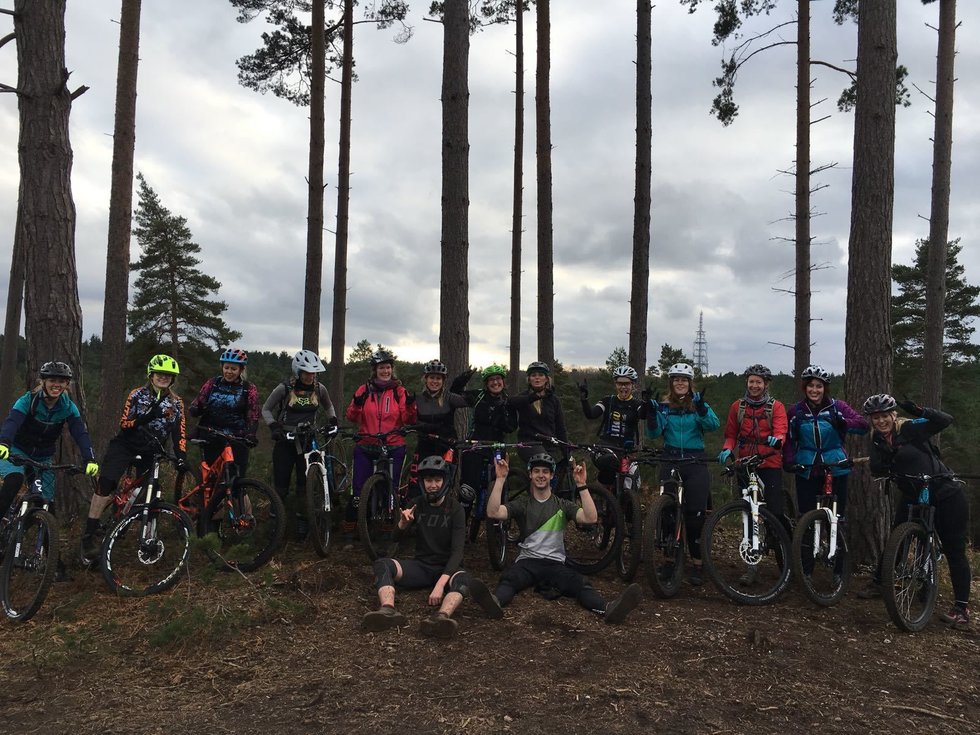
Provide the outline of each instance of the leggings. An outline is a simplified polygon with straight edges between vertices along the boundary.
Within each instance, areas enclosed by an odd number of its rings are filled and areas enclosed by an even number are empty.
[[[710,497],[710,477],[707,465],[698,463],[669,464],[669,456],[665,456],[666,463],[661,464],[660,482],[664,483],[669,480],[672,469],[676,468],[684,483],[684,509],[688,551],[692,560],[701,561],[700,539],[705,520],[705,514]]]

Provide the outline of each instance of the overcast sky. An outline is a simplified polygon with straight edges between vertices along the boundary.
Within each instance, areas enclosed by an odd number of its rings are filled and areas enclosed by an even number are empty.
[[[723,373],[759,361],[789,372],[793,352],[768,343],[793,342],[793,297],[773,289],[792,288],[792,239],[793,180],[781,173],[794,165],[795,48],[788,46],[757,56],[740,73],[735,96],[742,112],[728,129],[708,114],[723,50],[711,46],[712,3],[690,16],[675,0],[664,0],[653,9],[653,191],[648,360],[655,363],[664,342],[691,352],[699,315],[703,310],[710,370]],[[235,60],[257,48],[265,23],[237,24],[234,9],[225,0],[143,2],[135,164],[170,210],[185,217],[202,251],[203,267],[221,281],[229,325],[243,333],[242,347],[295,351],[301,336],[307,212],[308,111],[238,86]],[[392,346],[403,359],[431,360],[438,352],[442,26],[422,19],[429,2],[411,2],[414,36],[406,45],[393,44],[394,31],[356,28],[348,310],[348,349],[362,338]],[[628,343],[635,137],[635,3],[562,0],[552,3],[552,86],[556,355],[565,365],[601,365],[614,348]],[[487,29],[472,38],[470,57],[470,320],[472,364],[508,361],[513,132],[513,26]],[[91,87],[72,107],[73,191],[77,209],[77,257],[85,336],[101,333],[118,31],[119,0],[69,1],[67,59],[72,85]],[[812,165],[837,164],[813,182],[825,186],[814,198],[813,261],[828,266],[813,274],[813,359],[834,371],[842,371],[853,115],[837,113],[835,101],[847,78],[824,67],[814,67],[814,117],[831,116],[812,128]],[[980,164],[979,2],[960,2],[957,49],[950,238],[962,237],[967,279],[980,282],[978,175]],[[933,121],[930,100],[913,89],[911,108],[899,109],[897,125],[894,260],[909,263],[916,239],[928,236]],[[536,357],[536,239],[534,157],[534,13],[526,21],[523,365]],[[933,94],[937,6],[899,1],[899,61],[910,68],[910,82]],[[18,188],[16,101],[2,94],[0,108],[0,297],[5,298]],[[834,26],[831,0],[812,3],[813,58],[854,68],[856,25]],[[331,231],[336,216],[338,84],[327,90],[326,221]],[[320,352],[330,352],[333,235],[325,234]],[[16,52],[10,43],[0,51],[0,82],[16,83]],[[782,10],[746,28],[757,32],[791,18]],[[10,17],[0,15],[0,37],[10,30]]]

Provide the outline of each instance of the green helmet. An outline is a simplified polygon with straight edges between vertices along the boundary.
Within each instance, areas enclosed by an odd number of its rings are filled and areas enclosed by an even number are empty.
[[[147,367],[147,375],[149,376],[154,373],[170,374],[175,376],[179,375],[179,366],[175,359],[165,354],[159,354],[153,356],[149,361]]]
[[[505,367],[499,364],[493,363],[481,371],[481,377],[485,383],[490,377],[497,376],[501,377],[502,379],[506,379],[507,371]]]

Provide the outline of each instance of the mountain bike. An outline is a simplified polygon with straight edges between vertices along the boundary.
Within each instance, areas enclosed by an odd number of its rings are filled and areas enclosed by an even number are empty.
[[[725,474],[737,477],[736,472],[739,468],[748,475],[740,493],[740,497],[726,504],[708,517],[702,532],[702,555],[704,569],[720,591],[735,602],[750,605],[759,605],[773,602],[786,590],[790,577],[790,539],[782,521],[765,507],[763,482],[756,471],[771,453],[751,455],[736,461],[734,467],[726,468]]]
[[[817,507],[803,515],[795,525],[792,540],[792,570],[806,596],[815,603],[822,606],[831,606],[837,604],[847,591],[850,579],[852,562],[848,551],[844,518],[838,515],[837,498],[833,491],[833,468],[850,468],[857,460],[844,459],[836,463],[815,465],[811,469],[811,473],[823,473],[822,491],[817,497]]]
[[[892,474],[890,479],[909,480],[920,486],[917,502],[908,504],[907,520],[892,530],[885,545],[882,560],[882,594],[889,616],[898,628],[907,632],[918,632],[927,625],[933,614],[938,594],[938,563],[942,555],[942,547],[934,526],[935,507],[930,504],[930,485],[934,480],[949,479],[954,480],[958,477],[950,472],[937,475],[910,475]]]
[[[280,496],[263,482],[239,476],[239,468],[235,462],[233,447],[237,445],[252,448],[256,443],[198,426],[198,434],[208,437],[189,440],[194,444],[203,445],[216,438],[225,442],[224,448],[211,464],[201,461],[199,475],[190,469],[177,474],[174,493],[176,505],[197,523],[197,533],[201,538],[213,532],[220,541],[217,549],[205,543],[205,550],[211,561],[224,570],[253,571],[265,564],[282,545],[286,524],[285,510]]]
[[[27,467],[25,474],[25,488],[18,499],[14,500],[0,524],[0,602],[6,617],[15,622],[25,622],[33,617],[40,608],[55,577],[60,552],[58,523],[51,510],[51,502],[45,499],[42,490],[44,471],[82,473],[82,468],[71,464],[53,465],[37,462],[27,457],[14,455],[9,458],[10,463]]]
[[[303,455],[306,469],[306,486],[305,509],[310,531],[309,537],[319,557],[326,557],[329,551],[333,522],[333,504],[349,484],[348,466],[332,453],[330,449],[338,434],[337,424],[317,428],[305,422],[297,426],[296,432],[286,433],[286,438],[294,441],[297,453]],[[322,446],[318,437],[323,439]]]
[[[623,517],[619,504],[613,494],[599,483],[587,483],[588,488],[598,514],[598,522],[591,524],[581,524],[577,522],[566,528],[564,540],[566,556],[566,565],[583,574],[591,575],[602,571],[618,556],[625,532]],[[549,437],[538,435],[538,439],[545,443],[562,448],[567,456],[558,466],[553,484],[554,492],[561,497],[575,500],[579,497],[571,471],[572,453],[579,450],[589,451],[605,449],[596,445],[579,445]]]
[[[703,464],[705,460],[695,457],[666,458],[661,456],[658,461],[668,464],[670,468],[666,478],[660,484],[658,496],[651,505],[644,524],[644,559],[647,580],[652,590],[658,597],[667,598],[675,596],[679,590],[683,576],[685,555],[687,547],[687,534],[685,512],[684,479],[679,469],[680,465]]]
[[[152,451],[150,465],[145,471],[124,477],[113,497],[110,526],[102,543],[100,558],[102,573],[111,591],[123,596],[142,596],[163,591],[176,584],[187,563],[193,524],[187,514],[178,507],[163,501],[160,479],[161,462],[166,461],[177,464],[177,459],[157,442],[157,448]],[[133,460],[138,467],[143,459],[138,454]]]
[[[401,504],[406,500],[407,484],[393,487],[395,481],[392,452],[388,441],[391,436],[403,436],[411,430],[403,428],[388,432],[352,434],[354,441],[369,438],[377,440],[378,444],[369,446],[378,452],[373,459],[373,472],[362,485],[357,510],[357,520],[360,539],[371,561],[379,558],[392,556],[397,552],[398,542],[397,523],[399,519]]]

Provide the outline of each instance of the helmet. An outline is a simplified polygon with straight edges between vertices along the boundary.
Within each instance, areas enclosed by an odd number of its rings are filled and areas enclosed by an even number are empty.
[[[694,370],[692,366],[686,363],[677,363],[670,366],[668,370],[668,378],[679,377],[685,377],[693,380],[695,376]]]
[[[448,473],[448,464],[441,456],[433,455],[422,460],[417,467],[417,471],[424,494],[427,502],[431,504],[437,502],[447,495],[450,488],[450,483],[446,481]],[[424,483],[420,480],[433,476],[441,477],[443,482],[439,489],[432,492],[425,490]]]
[[[800,377],[802,382],[806,382],[812,379],[816,379],[822,381],[825,385],[830,385],[830,374],[819,365],[810,365],[803,370]]]
[[[485,383],[490,377],[498,376],[505,380],[507,372],[505,367],[495,363],[485,368],[481,372],[481,377]]]
[[[446,365],[438,359],[434,359],[426,364],[423,369],[423,376],[432,375],[439,375],[446,376],[448,373],[448,369]]]
[[[378,350],[371,354],[369,361],[372,366],[376,366],[384,363],[393,364],[394,360],[393,356],[389,353],[382,350]]]
[[[886,393],[871,395],[863,404],[863,411],[865,415],[888,412],[896,410],[897,404],[895,398]]]
[[[237,348],[228,348],[219,356],[219,363],[231,363],[246,366],[248,362],[248,356],[246,352]]]
[[[534,467],[539,466],[547,467],[554,474],[556,467],[555,462],[551,455],[543,452],[531,456],[527,465],[529,470]]]
[[[760,377],[766,381],[770,381],[772,378],[771,370],[762,364],[755,364],[746,368],[743,373],[743,377],[747,378],[754,375]]]
[[[179,374],[179,366],[175,359],[165,354],[159,354],[153,356],[149,361],[147,367],[147,375],[154,373],[170,374],[175,376]]]
[[[634,381],[638,380],[638,375],[635,369],[627,365],[621,365],[613,370],[612,374],[614,379],[624,377]]]
[[[299,372],[316,373],[325,372],[326,368],[315,353],[309,350],[300,350],[294,356],[292,360],[292,373],[294,377],[298,377]]]
[[[458,496],[461,502],[469,504],[476,500],[478,493],[473,487],[465,483],[461,483],[458,489]]]
[[[53,378],[65,378],[71,380],[73,377],[73,373],[69,365],[60,361],[51,361],[43,364],[39,370],[39,374],[42,379]]]
[[[539,361],[534,361],[529,364],[525,373],[529,374],[533,372],[540,372],[550,376],[551,371],[550,367],[546,363]]]

